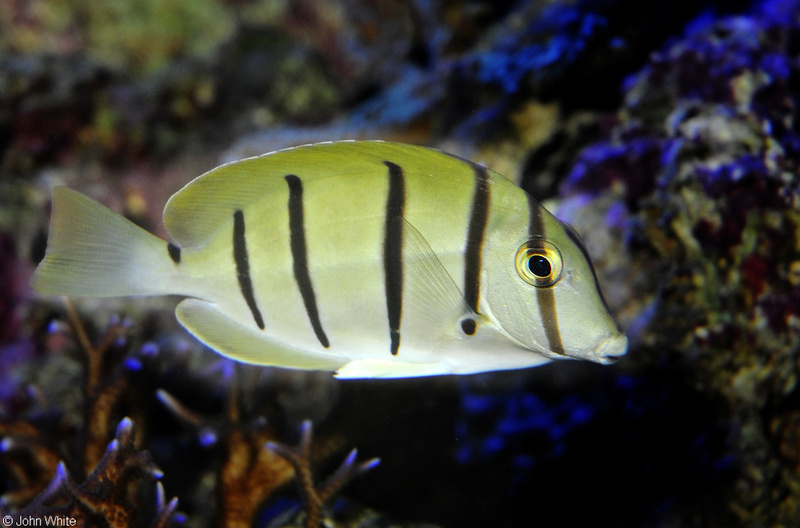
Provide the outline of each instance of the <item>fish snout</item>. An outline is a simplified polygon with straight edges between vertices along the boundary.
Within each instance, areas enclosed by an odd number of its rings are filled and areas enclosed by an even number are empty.
[[[599,344],[599,345],[590,355],[590,359],[602,364],[612,364],[619,360],[622,356],[626,354],[628,346],[628,339],[622,332],[615,332]]]

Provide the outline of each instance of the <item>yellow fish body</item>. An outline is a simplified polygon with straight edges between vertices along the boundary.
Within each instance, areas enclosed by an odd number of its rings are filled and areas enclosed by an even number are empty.
[[[96,202],[65,187],[55,188],[48,249],[31,282],[41,293],[97,297],[176,294],[188,297],[175,309],[178,320],[195,337],[219,353],[242,362],[291,368],[333,370],[340,377],[398,377],[469,373],[536,366],[553,359],[571,357],[607,363],[626,352],[627,342],[604,303],[591,262],[577,234],[509,180],[476,164],[430,148],[375,141],[319,143],[225,164],[193,180],[167,202],[163,220],[172,242],[163,241]]]

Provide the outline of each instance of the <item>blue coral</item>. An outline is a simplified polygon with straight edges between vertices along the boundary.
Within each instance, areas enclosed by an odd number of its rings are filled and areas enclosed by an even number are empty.
[[[618,526],[641,526],[651,519],[669,515],[691,503],[700,489],[710,504],[718,499],[724,483],[729,480],[734,462],[725,450],[726,427],[714,418],[718,404],[688,385],[687,374],[663,361],[649,370],[616,373],[589,366],[590,376],[567,387],[547,382],[561,366],[554,365],[549,375],[531,376],[525,384],[500,392],[467,391],[462,398],[455,430],[460,442],[452,457],[465,470],[459,484],[463,488],[493,489],[486,497],[502,497],[509,517],[535,506],[538,520],[545,524],[560,522],[567,525],[580,525],[600,517]],[[564,509],[577,492],[587,509]],[[574,492],[564,495],[565,485]]]
[[[486,459],[495,456],[509,448],[509,444],[519,444],[524,437],[538,436],[550,446],[550,456],[556,457],[564,454],[566,450],[565,438],[577,428],[591,420],[596,413],[596,409],[589,403],[576,396],[569,396],[555,404],[549,404],[533,392],[507,395],[486,395],[468,394],[464,396],[462,403],[465,414],[463,419],[457,426],[458,435],[467,439],[466,443],[459,448],[455,457],[461,463],[467,463],[475,458]],[[470,424],[474,420],[484,419],[489,416],[493,417],[493,430],[483,437],[472,433]],[[523,467],[527,470],[534,462],[534,457],[525,454],[521,460],[525,460]]]
[[[608,21],[601,15],[590,12],[584,12],[573,6],[564,6],[556,5],[549,9],[528,33],[534,35],[544,33],[549,34],[544,41],[520,45],[515,36],[507,39],[494,49],[478,54],[472,59],[476,69],[476,78],[481,82],[499,84],[508,95],[519,91],[520,84],[527,75],[549,69],[562,69],[572,65],[597,37],[601,30],[608,26]]]

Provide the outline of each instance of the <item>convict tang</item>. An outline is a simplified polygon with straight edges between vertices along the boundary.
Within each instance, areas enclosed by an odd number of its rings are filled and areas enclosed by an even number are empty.
[[[187,297],[176,308],[177,319],[195,337],[221,354],[245,363],[335,371],[339,377],[398,377],[469,373],[536,366],[558,358],[580,358],[607,364],[626,352],[627,342],[603,299],[594,271],[580,237],[511,181],[479,165],[429,148],[377,141],[352,141],[316,144],[284,150],[223,165],[195,179],[168,200],[164,213],[164,225],[172,240],[164,241],[96,202],[63,186],[55,188],[47,253],[31,280],[35,289],[46,294],[98,297],[176,294]]]

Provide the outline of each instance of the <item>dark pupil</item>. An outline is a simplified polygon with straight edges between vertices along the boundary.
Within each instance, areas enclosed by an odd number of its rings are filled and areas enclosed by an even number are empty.
[[[540,255],[535,255],[530,258],[528,262],[528,266],[530,271],[534,275],[538,277],[546,277],[550,275],[551,271],[551,266],[548,260],[544,257]]]

